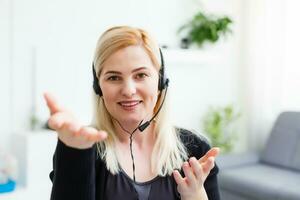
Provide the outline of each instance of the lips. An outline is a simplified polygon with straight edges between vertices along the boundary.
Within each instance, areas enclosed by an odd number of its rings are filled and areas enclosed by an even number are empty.
[[[117,103],[120,105],[125,109],[130,109],[134,108],[142,102],[143,101],[137,100],[133,100],[129,101],[122,101]]]

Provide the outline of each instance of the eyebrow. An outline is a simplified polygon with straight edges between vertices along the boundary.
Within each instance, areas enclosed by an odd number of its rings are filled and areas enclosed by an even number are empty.
[[[117,71],[109,70],[111,71],[107,71],[105,74],[105,75],[108,74],[123,74],[121,72]],[[136,72],[144,69],[147,69],[147,67],[140,67],[138,68],[137,68],[133,70],[132,71],[132,72]]]

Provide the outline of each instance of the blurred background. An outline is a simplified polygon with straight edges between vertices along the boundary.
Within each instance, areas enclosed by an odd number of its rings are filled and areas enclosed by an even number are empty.
[[[149,31],[163,48],[167,73],[171,80],[170,84],[172,112],[172,120],[176,125],[205,134],[209,138],[213,133],[213,116],[217,116],[226,121],[226,112],[231,124],[229,131],[214,133],[220,135],[229,134],[233,135],[228,153],[239,153],[262,150],[268,137],[272,126],[279,113],[287,110],[300,111],[300,67],[299,52],[300,45],[299,2],[294,0],[253,0],[249,1],[235,0],[123,0],[76,0],[51,1],[39,0],[0,0],[0,123],[0,167],[11,169],[11,179],[17,183],[14,192],[0,194],[0,199],[49,199],[51,183],[48,176],[52,166],[52,156],[56,143],[56,135],[49,130],[43,129],[49,114],[42,95],[45,90],[53,93],[61,103],[73,111],[84,124],[89,124],[92,114],[92,60],[96,43],[101,33],[111,26],[120,25],[130,25],[140,27]],[[200,20],[199,14],[205,15],[210,20],[229,19],[227,29],[216,33],[220,37],[211,39],[209,35],[204,37],[204,42],[199,45],[199,40],[191,38],[188,28],[178,32],[181,27],[194,19]],[[5,185],[5,176],[0,184]]]

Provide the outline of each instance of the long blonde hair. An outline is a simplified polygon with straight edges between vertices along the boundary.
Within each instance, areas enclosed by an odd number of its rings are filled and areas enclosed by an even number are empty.
[[[179,135],[175,129],[171,124],[168,114],[169,105],[167,93],[163,107],[155,119],[154,133],[155,131],[155,142],[151,158],[151,168],[152,172],[161,176],[170,175],[174,169],[180,169],[184,161],[187,157],[187,153],[185,148],[180,139]],[[151,59],[155,67],[157,67],[158,72],[161,65],[159,51],[159,47],[148,33],[142,29],[126,26],[116,26],[118,27],[113,27],[104,32],[98,40],[94,57],[94,65],[97,77],[99,78],[104,62],[115,52],[123,48],[133,45],[138,45],[144,48]],[[105,106],[103,100],[100,96],[95,94],[94,99],[95,112],[94,114],[93,125],[100,130],[105,130],[108,134],[108,138],[97,144],[98,153],[102,159],[106,164],[107,169],[114,175],[120,171],[116,152],[114,146],[118,138],[114,126],[112,118]],[[154,110],[155,113],[161,104],[166,90],[164,89],[159,95]]]

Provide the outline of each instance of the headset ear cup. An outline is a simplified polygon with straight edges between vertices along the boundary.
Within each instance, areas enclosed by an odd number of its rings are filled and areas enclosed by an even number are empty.
[[[159,81],[158,90],[161,91],[165,89],[167,86],[168,88],[169,79],[164,76],[160,76]]]
[[[94,81],[93,86],[94,91],[97,95],[102,96],[102,92],[101,89],[98,84],[97,81]]]
[[[102,91],[99,84],[99,79],[97,77],[96,72],[94,66],[94,62],[92,67],[93,71],[93,88],[95,93],[101,97],[103,95],[102,92]]]
[[[163,66],[160,70],[159,75],[159,79],[158,90],[161,91],[164,89],[165,89],[166,85],[165,82],[166,84],[166,79],[164,73],[164,71]]]
[[[158,88],[159,91],[162,91],[163,84],[162,86],[163,82],[162,78],[163,78],[161,73],[162,69],[160,69],[159,74]]]
[[[159,79],[158,90],[161,91],[167,87],[168,85],[169,80],[166,76],[165,72],[165,68],[163,55],[161,49],[159,48],[160,55],[161,61],[161,67],[159,71]]]

